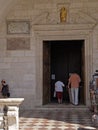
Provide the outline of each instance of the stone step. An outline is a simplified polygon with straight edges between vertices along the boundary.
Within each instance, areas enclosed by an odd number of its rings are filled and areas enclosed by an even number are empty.
[[[70,104],[69,105],[63,104],[46,104],[48,105],[37,106],[34,108],[38,109],[43,110],[41,109],[50,110],[61,110],[59,109],[64,110],[68,110],[71,109],[69,110],[74,109],[85,110],[89,110],[89,108],[85,105],[77,105],[77,106]]]

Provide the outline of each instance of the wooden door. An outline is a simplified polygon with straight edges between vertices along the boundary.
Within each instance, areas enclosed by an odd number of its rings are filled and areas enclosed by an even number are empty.
[[[44,41],[43,44],[43,104],[46,104],[50,102],[50,44],[48,42]]]

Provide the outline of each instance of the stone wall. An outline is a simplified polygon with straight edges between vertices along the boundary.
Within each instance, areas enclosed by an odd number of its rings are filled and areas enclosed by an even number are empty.
[[[37,96],[39,91],[37,90],[38,88],[41,92],[42,90],[42,82],[38,82],[38,72],[37,67],[36,63],[39,63],[38,58],[39,60],[42,53],[40,52],[36,52],[42,50],[37,43],[40,40],[36,41],[39,32],[36,33],[36,32],[33,26],[38,25],[42,27],[42,25],[47,25],[46,31],[50,25],[57,27],[58,24],[58,28],[54,28],[59,32],[55,32],[61,35],[61,31],[65,30],[60,26],[65,25],[67,29],[71,24],[72,30],[74,30],[74,25],[87,25],[92,24],[92,28],[90,27],[90,34],[89,38],[88,35],[84,34],[89,39],[91,48],[89,55],[92,59],[91,68],[92,71],[89,73],[88,71],[89,77],[90,77],[97,68],[98,70],[98,57],[97,59],[98,51],[98,0],[67,0],[65,3],[65,0],[58,0],[54,1],[44,0],[16,0],[18,1],[14,3],[10,6],[5,7],[8,8],[8,12],[5,13],[3,9],[2,14],[2,21],[3,21],[0,25],[0,80],[3,78],[7,81],[10,86],[11,96],[12,97],[21,97],[25,98],[24,102],[22,106],[22,107],[26,109],[30,109],[39,104],[40,106],[42,103],[42,91],[40,96],[38,98]],[[60,21],[60,10],[63,6],[66,8],[67,12],[67,18],[66,22],[62,23]],[[29,24],[26,29],[24,24],[20,25],[22,21],[24,23],[29,22]],[[67,35],[65,32],[65,36],[67,40],[68,39]],[[39,76],[39,80],[42,80],[41,76],[40,78]],[[79,29],[83,31],[83,28]],[[41,49],[37,49],[38,46]],[[43,30],[42,28],[38,31]],[[11,23],[8,25],[9,21]],[[62,36],[64,35],[62,32]],[[48,31],[47,34],[48,36]],[[14,45],[15,42],[15,47]],[[38,66],[41,67],[43,66]],[[41,84],[40,86],[39,83]]]

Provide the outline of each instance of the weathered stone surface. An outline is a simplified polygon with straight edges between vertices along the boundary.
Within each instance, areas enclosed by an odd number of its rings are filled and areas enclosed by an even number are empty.
[[[28,38],[11,38],[7,39],[7,50],[30,50],[30,39]]]

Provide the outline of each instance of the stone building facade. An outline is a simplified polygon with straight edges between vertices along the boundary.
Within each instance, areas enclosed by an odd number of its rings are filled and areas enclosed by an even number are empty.
[[[0,15],[0,80],[5,79],[10,87],[11,97],[21,97],[25,99],[21,107],[24,109],[32,109],[33,107],[40,106],[52,102],[53,98],[52,96],[53,92],[52,86],[56,77],[55,71],[53,73],[53,67],[58,60],[57,60],[56,54],[59,54],[58,57],[60,56],[59,47],[64,48],[60,50],[63,52],[65,47],[66,55],[65,52],[63,56],[68,55],[71,47],[71,55],[74,55],[74,60],[70,59],[72,62],[68,62],[69,58],[66,57],[64,66],[59,69],[66,73],[60,76],[64,82],[64,78],[68,78],[69,73],[74,70],[73,67],[69,67],[69,68],[65,70],[64,67],[67,63],[67,68],[71,63],[74,67],[78,68],[78,71],[82,78],[83,83],[81,88],[80,97],[81,103],[87,106],[90,104],[89,91],[89,82],[92,78],[92,74],[98,69],[98,13],[98,0],[54,0],[56,1],[50,0],[51,1],[45,0],[11,0],[5,1],[7,0],[2,0],[0,6],[1,6]],[[62,21],[60,16],[61,10],[64,7],[66,10],[65,21]],[[75,66],[75,60],[78,65],[79,62],[79,67]],[[59,48],[54,54],[55,48]],[[77,56],[73,54],[81,55],[76,59]],[[56,67],[58,71],[57,65],[54,69],[56,71]],[[56,58],[52,58],[54,55]],[[79,53],[74,53],[77,51]],[[60,58],[61,59],[63,53]],[[66,99],[66,97],[63,98]]]

